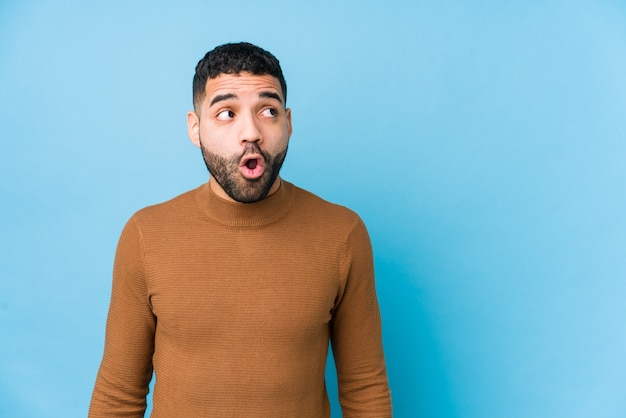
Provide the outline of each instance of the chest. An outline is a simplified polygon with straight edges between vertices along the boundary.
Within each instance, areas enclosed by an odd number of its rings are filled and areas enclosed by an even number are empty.
[[[213,339],[226,335],[230,339],[250,340],[268,338],[275,340],[315,340],[328,328],[340,283],[341,243],[330,242],[314,234],[281,235],[280,231],[248,230],[222,230],[218,228],[183,237],[174,234],[160,238],[170,240],[170,245],[161,245],[154,251],[147,244],[145,257],[149,299],[157,321],[157,328],[160,333],[182,343],[195,341],[209,335]]]

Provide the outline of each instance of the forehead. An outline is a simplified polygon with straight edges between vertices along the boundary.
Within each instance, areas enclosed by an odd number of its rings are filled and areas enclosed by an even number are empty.
[[[239,97],[242,94],[257,94],[261,92],[273,92],[278,94],[284,100],[279,80],[273,76],[267,74],[263,75],[256,75],[244,72],[239,74],[220,74],[218,77],[207,80],[205,92],[205,101],[211,101],[216,95],[233,94]]]

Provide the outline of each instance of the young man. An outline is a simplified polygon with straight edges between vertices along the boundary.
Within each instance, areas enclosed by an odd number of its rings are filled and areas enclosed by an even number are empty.
[[[366,229],[359,217],[348,209],[328,203],[278,177],[292,131],[290,110],[286,106],[286,85],[278,60],[267,51],[247,43],[221,45],[208,53],[197,65],[193,85],[194,110],[187,115],[189,137],[200,148],[210,174],[209,182],[172,200],[137,212],[124,227],[117,249],[104,352],[90,406],[89,417],[143,417],[148,387],[154,369],[153,417],[330,417],[324,377],[329,340],[335,357],[343,417],[390,417],[391,404],[381,340],[381,323],[375,289],[372,254]]]

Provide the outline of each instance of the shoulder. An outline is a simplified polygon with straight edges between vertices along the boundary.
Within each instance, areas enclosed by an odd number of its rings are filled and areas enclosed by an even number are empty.
[[[310,219],[315,219],[326,226],[340,226],[350,229],[364,225],[359,215],[354,211],[342,205],[330,202],[311,192],[291,184],[294,189],[294,197],[293,208],[296,213],[301,214]]]
[[[131,218],[134,222],[141,224],[160,223],[187,217],[197,212],[196,195],[199,187],[185,192],[167,201],[145,207],[137,211]]]

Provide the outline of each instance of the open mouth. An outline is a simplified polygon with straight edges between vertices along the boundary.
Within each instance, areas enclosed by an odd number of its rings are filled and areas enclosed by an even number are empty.
[[[245,162],[245,165],[248,169],[253,170],[257,167],[258,163],[258,160],[256,159],[250,159]]]
[[[246,178],[250,180],[258,179],[264,172],[264,163],[262,157],[257,154],[245,156],[241,163],[240,168],[242,175]]]

